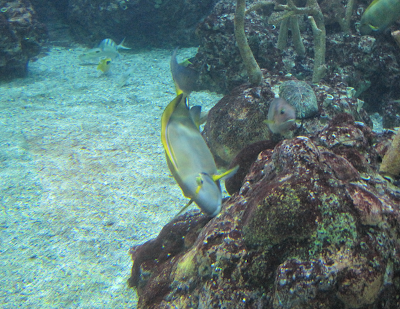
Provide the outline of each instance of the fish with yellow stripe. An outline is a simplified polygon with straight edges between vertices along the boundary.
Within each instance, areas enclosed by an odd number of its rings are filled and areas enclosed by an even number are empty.
[[[374,0],[367,8],[361,18],[359,31],[362,35],[366,35],[370,34],[374,31],[383,31],[387,28],[393,23],[400,18],[400,0]]]
[[[231,176],[237,171],[238,166],[222,174],[218,174],[215,162],[212,155],[199,130],[200,114],[201,111],[199,106],[195,106],[189,109],[187,105],[187,98],[184,94],[180,94],[173,100],[169,104],[164,111],[161,119],[162,125],[161,139],[166,155],[167,164],[174,178],[182,190],[185,197],[190,198],[189,202],[178,214],[180,214],[194,201],[204,213],[212,217],[216,216],[221,211],[222,197],[221,189],[219,180]]]

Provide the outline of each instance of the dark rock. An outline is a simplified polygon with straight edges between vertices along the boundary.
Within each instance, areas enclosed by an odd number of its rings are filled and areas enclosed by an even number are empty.
[[[244,85],[235,89],[228,95],[221,99],[209,112],[206,124],[203,133],[206,141],[218,165],[227,167],[235,156],[246,146],[250,144],[258,141],[271,139],[272,133],[265,122],[267,118],[270,101],[274,96],[268,85],[252,88],[248,85]]]
[[[235,174],[231,177],[225,180],[225,187],[228,193],[231,195],[234,193],[239,191],[242,186],[244,179],[253,163],[257,158],[258,154],[262,151],[268,149],[273,149],[277,143],[276,141],[268,140],[260,141],[244,147],[236,156],[232,161],[228,167],[228,169],[234,168],[235,166],[239,166],[239,168]]]
[[[28,0],[20,0],[10,1],[0,0],[0,79],[10,79],[16,77],[22,77],[26,75],[28,63],[29,59],[39,54],[43,44],[47,37],[47,31],[45,26],[38,22],[35,12],[31,4]]]
[[[68,11],[68,18],[72,32],[78,42],[87,44],[91,47],[106,38],[112,38],[119,44],[122,39],[126,37],[126,45],[131,47],[146,46],[169,47],[184,46],[193,46],[198,43],[195,33],[196,26],[212,9],[216,1],[214,0],[198,1],[172,0],[114,0],[110,1],[100,0],[87,1],[77,0],[70,0]]]
[[[198,26],[196,33],[200,41],[200,46],[194,64],[200,68],[205,62],[205,67],[200,76],[200,81],[202,88],[221,93],[229,93],[231,90],[248,81],[247,72],[237,46],[234,34],[234,23],[235,1],[225,0],[219,0],[209,15]],[[245,16],[245,31],[249,44],[256,59],[260,67],[274,73],[278,73],[283,66],[281,59],[281,52],[274,47],[277,40],[278,29],[272,25],[269,25],[265,17],[253,11]],[[246,3],[249,5],[255,1],[253,0]]]

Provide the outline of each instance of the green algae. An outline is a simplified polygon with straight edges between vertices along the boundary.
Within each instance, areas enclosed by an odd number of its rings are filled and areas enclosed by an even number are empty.
[[[339,200],[338,196],[331,194],[322,194],[321,197],[322,202],[319,207],[321,215],[321,219],[318,223],[316,229],[311,236],[311,242],[309,248],[309,253],[311,256],[315,256],[319,254],[324,246],[328,244],[338,248],[342,246],[353,248],[357,238],[357,230],[356,219],[349,213],[345,212],[341,212],[343,208]]]
[[[284,183],[278,189],[280,190],[273,189],[270,195],[265,198],[255,209],[248,223],[243,229],[247,245],[260,245],[269,247],[279,243],[289,238],[299,240],[304,239],[309,237],[315,228],[313,206],[309,205],[304,201],[304,197],[300,196],[297,192],[307,192],[305,188],[292,188],[291,183]]]

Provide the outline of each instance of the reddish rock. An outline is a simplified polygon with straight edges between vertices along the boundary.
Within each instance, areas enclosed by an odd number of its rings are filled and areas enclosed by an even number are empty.
[[[374,172],[377,167],[371,166],[369,180],[360,177],[359,171],[346,159],[333,151],[338,147],[356,147],[361,157],[373,143],[366,136],[369,130],[359,129],[356,141],[349,146],[341,146],[322,138],[328,132],[336,132],[340,141],[346,141],[349,131],[338,129],[344,124],[333,120],[326,129],[317,134],[318,138],[298,137],[278,143],[275,148],[261,151],[244,180],[241,190],[224,203],[221,213],[207,223],[198,234],[194,233],[188,246],[182,246],[178,236],[169,240],[169,235],[177,235],[180,228],[170,224],[168,228],[171,232],[160,234],[158,242],[169,243],[171,248],[179,248],[170,257],[158,259],[159,253],[153,255],[154,248],[144,245],[136,247],[133,252],[134,269],[143,269],[146,264],[157,267],[147,267],[146,272],[133,272],[132,276],[140,283],[138,308],[335,308],[393,309],[399,305],[400,277],[400,245],[397,240],[400,235],[400,191]],[[183,223],[192,216],[187,214],[177,219]],[[348,117],[346,125],[357,127]],[[139,252],[146,257],[145,262],[134,252]]]

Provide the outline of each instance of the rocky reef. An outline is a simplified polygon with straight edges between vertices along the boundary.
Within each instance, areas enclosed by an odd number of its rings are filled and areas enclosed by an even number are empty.
[[[317,1],[322,12],[326,30],[324,58],[325,71],[317,81],[334,89],[339,82],[355,89],[355,96],[363,100],[368,111],[381,113],[391,101],[398,99],[399,69],[400,58],[399,47],[389,31],[372,35],[361,36],[357,28],[362,14],[370,1]],[[272,75],[289,74],[300,80],[315,82],[313,72],[316,50],[312,24],[307,18],[307,14],[297,14],[296,27],[301,39],[299,40],[294,31],[287,31],[288,26],[282,28],[284,10],[281,9],[287,1],[268,1],[261,1],[265,4],[261,7],[252,1],[248,1],[244,25],[245,32],[251,49],[259,66]],[[196,32],[201,42],[194,66],[200,68],[205,62],[205,67],[200,76],[202,88],[227,94],[236,87],[246,82],[248,78],[243,60],[235,43],[234,24],[235,1],[220,0],[209,15],[197,28]],[[300,10],[306,7],[305,1],[290,1],[295,3]],[[391,29],[399,29],[398,22]],[[281,35],[282,30],[286,30],[286,35]],[[354,9],[348,10],[348,5]]]
[[[29,59],[39,54],[43,44],[47,37],[47,31],[45,26],[37,20],[36,13],[31,4],[28,0],[16,0],[12,1],[0,0],[0,79],[10,79],[14,77],[23,77],[27,72],[27,67]]]
[[[377,173],[380,159],[384,152],[381,146],[387,142],[388,136],[374,134],[366,124],[354,121],[354,117],[345,113],[339,113],[324,128],[309,136],[300,136],[280,141],[276,146],[266,143],[242,181],[240,189],[224,202],[221,213],[214,218],[210,219],[198,213],[188,213],[175,219],[163,229],[157,239],[131,249],[133,262],[132,275],[128,284],[137,288],[139,299],[138,308],[333,308],[393,309],[400,307],[400,189]]]
[[[330,119],[341,113],[347,113],[353,116],[355,120],[371,126],[372,122],[363,107],[364,102],[354,97],[355,91],[353,87],[347,87],[346,83],[338,82],[334,88],[322,83],[309,85],[303,81],[299,81],[294,77],[281,74],[274,75],[263,69],[264,80],[260,86],[252,87],[247,83],[235,88],[227,95],[222,98],[209,112],[203,135],[218,165],[226,168],[240,151],[250,144],[265,140],[280,141],[285,137],[271,133],[266,123],[268,111],[272,98],[279,95],[287,100],[296,108],[296,117],[299,122],[292,128],[292,133],[285,136],[302,135],[309,136],[322,129]]]

